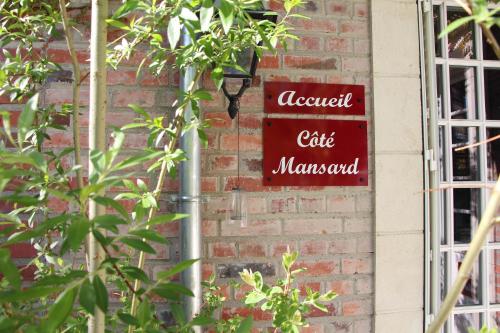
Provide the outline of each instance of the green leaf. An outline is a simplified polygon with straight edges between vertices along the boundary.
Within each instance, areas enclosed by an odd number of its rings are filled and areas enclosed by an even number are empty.
[[[141,269],[137,267],[131,266],[125,266],[121,268],[122,272],[132,278],[135,279],[139,280],[145,283],[149,283],[150,282],[149,278],[145,272]]]
[[[0,303],[20,302],[39,299],[40,298],[46,297],[61,290],[64,287],[60,286],[55,287],[53,286],[38,286],[25,289],[21,291],[6,291],[0,292]]]
[[[95,217],[92,221],[92,222],[97,228],[101,228],[112,231],[113,232],[118,233],[118,228],[115,226],[123,224],[127,224],[127,221],[124,220],[114,215],[106,214],[107,215],[103,215]]]
[[[61,254],[64,254],[68,248],[76,252],[80,247],[83,241],[90,230],[90,225],[89,221],[81,217],[77,218],[73,219],[67,230],[67,236],[64,241],[61,250]]]
[[[89,279],[86,279],[82,284],[80,289],[79,296],[79,301],[80,305],[89,313],[93,315],[96,302],[95,290]]]
[[[193,96],[201,100],[205,100],[209,101],[213,100],[212,95],[207,91],[203,89],[199,89],[193,93]]]
[[[200,19],[201,31],[204,32],[208,31],[210,26],[211,20],[213,16],[214,11],[213,4],[212,0],[204,0],[201,8],[200,9]]]
[[[130,30],[130,27],[122,22],[117,20],[111,19],[106,19],[106,23],[111,26],[124,30]]]
[[[157,232],[153,230],[145,229],[142,229],[138,230],[133,230],[129,231],[129,234],[145,239],[155,242],[163,244],[167,244],[170,242],[165,237],[161,235]]]
[[[94,197],[93,200],[97,203],[104,206],[109,207],[111,207],[117,212],[124,218],[129,221],[129,217],[128,213],[124,207],[117,201],[111,198],[103,197]]]
[[[179,300],[181,295],[189,296],[190,297],[195,297],[192,291],[184,286],[176,283],[168,283],[164,283],[160,284],[152,290],[152,292],[166,299],[173,300]]]
[[[117,9],[113,15],[113,18],[119,18],[123,17],[127,15],[133,11],[138,7],[140,1],[138,0],[126,0],[124,4]]]
[[[211,77],[215,84],[218,90],[219,89],[220,89],[222,85],[224,77],[224,72],[222,67],[215,67],[211,72]]]
[[[183,261],[176,265],[172,268],[166,271],[160,272],[157,275],[157,279],[160,280],[164,280],[169,278],[183,271],[192,265],[196,262],[200,260],[198,259],[189,259],[191,260],[187,260]]]
[[[122,312],[123,311],[118,311],[117,314],[118,318],[127,325],[138,326],[140,325],[138,320],[130,314]]]
[[[174,221],[188,217],[190,215],[186,214],[170,213],[171,214],[158,215],[151,219],[147,224],[148,225],[153,225],[162,224]]]
[[[263,300],[266,299],[266,295],[264,293],[257,291],[251,291],[253,292],[248,293],[245,298],[245,304],[254,304],[258,303]]]
[[[30,98],[27,102],[24,108],[19,117],[18,122],[18,141],[20,148],[25,140],[27,132],[29,131],[32,125],[35,118],[36,111],[38,107],[38,100],[39,96],[38,93]]]
[[[121,242],[137,250],[152,254],[156,254],[156,252],[151,246],[140,239],[137,238],[128,237],[120,239]]]
[[[192,12],[189,8],[185,7],[184,6],[181,10],[180,15],[178,15],[182,18],[186,20],[194,21],[198,21],[198,18],[195,13]]]
[[[95,275],[92,282],[95,292],[96,304],[103,312],[107,312],[108,306],[108,293],[106,287],[99,276]]]
[[[141,326],[143,326],[152,319],[152,313],[151,306],[148,300],[144,299],[139,305],[137,309],[137,318]]]
[[[135,104],[129,104],[128,106],[135,112],[140,115],[146,120],[151,120],[151,118],[149,114],[140,106]]]
[[[252,327],[253,323],[253,318],[252,316],[248,316],[241,322],[235,333],[247,333],[251,332]]]
[[[15,289],[19,289],[21,286],[21,276],[16,266],[11,259],[10,251],[8,249],[0,248],[0,271]]]
[[[176,46],[180,38],[180,34],[181,28],[179,17],[175,16],[170,18],[170,20],[168,24],[167,34],[169,42],[171,49],[175,49]]]
[[[224,32],[227,35],[232,25],[234,20],[233,5],[231,4],[226,0],[221,0],[220,3],[219,13]]]
[[[74,287],[70,289],[67,289],[58,297],[54,303],[50,308],[46,320],[44,320],[42,325],[43,329],[42,331],[53,332],[62,325],[71,312],[73,308],[73,304],[75,300],[77,292],[77,288]]]
[[[473,16],[466,16],[456,20],[451,23],[439,34],[438,38],[442,38],[445,35],[455,30],[461,26],[475,19],[474,18]]]
[[[197,315],[190,323],[191,326],[206,326],[214,324],[216,321],[215,319],[205,316]]]

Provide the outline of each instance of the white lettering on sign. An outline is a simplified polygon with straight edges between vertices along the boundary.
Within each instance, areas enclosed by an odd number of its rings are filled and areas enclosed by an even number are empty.
[[[290,157],[287,161],[287,157],[282,157],[279,164],[278,168],[272,171],[273,174],[286,174],[284,173],[301,175],[302,174],[308,174],[321,175],[326,173],[331,175],[332,174],[358,174],[359,172],[358,166],[359,158],[356,158],[352,163],[348,164],[328,164],[302,163],[294,164],[295,157]]]
[[[297,142],[298,146],[303,147],[309,147],[313,148],[315,147],[328,148],[332,148],[335,146],[334,139],[335,132],[332,132],[328,138],[325,134],[326,133],[322,133],[320,137],[317,130],[311,134],[308,130],[302,130],[297,137]]]
[[[278,98],[278,104],[281,106],[303,106],[316,107],[347,108],[351,107],[353,105],[350,102],[352,98],[352,93],[342,94],[337,98],[306,97],[302,96],[295,98],[296,91],[292,90],[288,90],[281,93]]]

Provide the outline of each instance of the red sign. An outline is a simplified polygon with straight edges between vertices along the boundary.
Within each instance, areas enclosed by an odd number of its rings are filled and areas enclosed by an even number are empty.
[[[366,121],[353,121],[268,118],[263,122],[263,184],[269,186],[364,186],[368,185],[367,123]]]
[[[360,85],[351,85],[308,83],[274,82],[264,82],[264,112],[269,113],[310,114],[362,115],[365,115],[365,103],[364,86]]]

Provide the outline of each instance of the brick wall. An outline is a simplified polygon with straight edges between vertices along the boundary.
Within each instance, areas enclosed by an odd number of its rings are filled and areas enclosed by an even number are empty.
[[[301,253],[299,265],[308,269],[299,279],[298,285],[324,291],[334,289],[340,295],[329,308],[329,313],[313,312],[311,319],[312,326],[303,332],[350,332],[367,333],[372,331],[373,295],[373,178],[370,172],[369,187],[262,187],[261,161],[262,157],[263,81],[284,81],[363,84],[366,88],[366,117],[350,117],[328,116],[332,119],[365,119],[369,121],[369,169],[373,170],[371,119],[371,72],[368,0],[316,0],[307,2],[303,11],[311,20],[296,22],[296,32],[302,40],[290,43],[289,52],[276,57],[267,55],[262,59],[254,83],[241,100],[240,143],[241,184],[248,192],[249,223],[246,228],[224,222],[228,193],[235,181],[237,165],[236,127],[226,114],[227,103],[221,94],[215,92],[208,78],[203,79],[203,85],[212,91],[214,100],[202,105],[205,118],[215,118],[212,128],[208,130],[209,147],[202,152],[202,190],[208,201],[203,206],[203,220],[204,252],[203,265],[204,277],[214,272],[230,299],[224,314],[244,312],[239,301],[243,292],[232,290],[228,283],[243,266],[262,271],[266,278],[271,280],[283,273],[280,263],[281,254],[289,247]],[[175,89],[178,84],[178,74],[172,71],[157,79],[147,75],[135,80],[135,70],[144,55],[139,52],[117,72],[108,71],[109,98],[108,125],[119,126],[132,121],[135,115],[126,107],[130,103],[136,103],[154,112],[161,113],[166,112],[175,96]],[[148,259],[147,268],[152,274],[179,259],[178,224],[162,226],[162,233],[172,241],[170,247],[157,247],[158,255]],[[55,79],[44,89],[42,101],[46,103],[71,102],[71,84],[64,76]],[[88,69],[88,49],[89,25],[81,23],[82,34],[74,33],[84,74]],[[65,51],[65,42],[61,40],[52,42],[45,51],[70,71],[69,57]],[[127,135],[125,152],[144,147],[146,137],[138,130]],[[71,142],[71,132],[52,134],[48,147],[61,150]],[[163,210],[175,208],[167,193],[178,191],[178,184],[174,181],[168,181],[160,204]],[[84,82],[82,89],[82,126],[88,125],[88,82]],[[269,317],[255,310],[254,317],[259,320],[258,327],[265,327]],[[88,10],[73,13],[80,22],[90,22]],[[139,170],[141,176],[146,183],[153,181],[155,177]],[[82,143],[87,147],[88,133],[85,126],[82,131]],[[15,105],[3,105],[15,113],[21,109]],[[279,1],[271,1],[271,8],[280,11]],[[52,205],[59,210],[66,209],[57,202]]]

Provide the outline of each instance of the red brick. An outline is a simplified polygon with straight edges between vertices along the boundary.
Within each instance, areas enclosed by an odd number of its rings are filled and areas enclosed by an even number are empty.
[[[246,113],[242,113],[241,115],[240,113],[240,121],[239,119],[240,124],[240,128],[253,129],[260,129],[262,126],[262,116],[260,115],[250,114]]]
[[[327,197],[327,208],[328,212],[340,213],[349,212],[355,212],[355,199],[353,196],[337,195],[334,195]]]
[[[294,264],[294,269],[303,268],[307,270],[299,275],[303,276],[323,276],[340,273],[340,269],[338,261],[334,260],[328,261],[315,260],[317,261],[299,261]]]
[[[269,236],[270,235],[279,235],[281,231],[281,224],[279,220],[253,220],[249,219],[247,227],[243,227],[238,223],[230,223],[226,221],[222,221],[221,226],[221,232],[222,236],[251,236],[253,237],[261,235]]]
[[[299,200],[299,208],[300,212],[307,213],[316,213],[325,212],[326,209],[325,204],[325,198],[323,197],[301,197]]]
[[[23,281],[34,281],[35,277],[35,273],[37,270],[36,266],[34,265],[31,265],[27,266],[21,266],[17,268],[20,270],[21,276]]]
[[[302,220],[286,219],[284,222],[284,234],[296,235],[317,234],[327,234],[340,233],[342,230],[342,220],[333,218],[326,218],[322,219],[300,219]]]
[[[54,104],[58,105],[66,103],[72,104],[72,89],[69,85],[68,87],[64,87],[52,88],[46,90],[45,95],[45,102],[48,104]],[[88,88],[80,88],[80,106],[87,106],[89,103],[89,92]]]
[[[236,170],[237,168],[237,156],[233,155],[222,155],[218,156],[211,156],[210,159],[210,169],[216,171],[229,171]]]
[[[325,41],[325,51],[341,53],[351,53],[353,50],[353,41],[350,39],[344,38],[330,37],[332,38],[327,38]]]
[[[319,324],[313,324],[315,325],[310,325],[307,327],[305,327],[301,328],[300,332],[303,333],[324,333],[324,326],[323,326]]]
[[[262,186],[262,178],[259,177],[241,176],[240,175],[239,180],[235,177],[225,177],[224,182],[224,190],[229,191],[236,187],[239,181],[240,187],[249,192],[260,192],[275,191],[279,191],[282,189],[277,186]]]
[[[306,20],[302,19],[297,19],[292,22],[296,29],[301,29],[316,32],[337,32],[337,21],[330,18],[322,18],[316,17],[313,19]]]
[[[114,93],[113,98],[113,106],[118,107],[128,107],[129,104],[136,104],[143,107],[150,107],[154,106],[155,102],[155,91],[149,91],[141,89],[139,91],[138,89],[132,90],[120,89]]]
[[[271,213],[285,213],[296,212],[296,201],[294,197],[289,197],[291,198],[275,198],[271,199]]]
[[[321,290],[321,283],[319,282],[301,282],[298,284],[298,288],[300,291],[300,295],[302,296],[306,296],[307,294],[307,289],[309,289],[313,291],[314,292],[320,292]]]
[[[356,240],[354,239],[335,239],[330,242],[329,248],[328,252],[332,254],[336,254],[355,253],[356,251]]]
[[[360,21],[344,21],[340,23],[339,31],[340,35],[346,35],[360,37],[367,37],[368,35],[368,26],[366,22]]]
[[[296,41],[296,48],[297,50],[318,51],[321,49],[321,38],[317,37],[309,36],[301,36],[300,40]]]
[[[207,280],[211,277],[210,276],[214,274],[215,272],[213,264],[205,263],[203,263],[202,266],[202,278],[203,280]]]
[[[285,242],[275,243],[271,245],[271,255],[274,257],[280,257],[289,250],[290,251],[296,251],[297,249],[295,242],[296,241],[289,240],[291,241]]]
[[[71,59],[69,54],[67,50],[65,49],[48,49],[47,52],[48,58],[52,61],[58,63],[71,63]],[[90,63],[90,55],[88,51],[84,51],[81,50],[77,51],[77,56],[78,62],[82,64],[86,63]]]
[[[324,58],[313,56],[302,56],[286,55],[284,58],[285,67],[292,68],[306,69],[325,70],[332,70],[338,68],[337,63],[337,58]]]
[[[373,238],[370,236],[368,237],[359,238],[357,241],[357,252],[360,253],[374,253]]]
[[[342,261],[342,273],[345,274],[355,274],[370,273],[373,271],[372,262],[371,258],[343,258]]]
[[[370,70],[370,62],[369,58],[365,57],[362,57],[358,58],[343,58],[342,61],[342,70],[346,72],[354,72],[358,73],[369,72]]]
[[[354,284],[352,280],[333,280],[335,281],[331,281],[328,285],[328,290],[332,290],[340,296],[344,296],[353,294],[353,286]]]
[[[242,257],[265,257],[266,255],[266,247],[265,245],[261,243],[247,242],[241,243],[240,241],[239,246],[239,256]]]
[[[246,108],[257,109],[262,110],[263,106],[263,100],[262,93],[259,91],[247,91],[240,99],[240,105],[242,108]]]
[[[202,235],[205,237],[217,236],[218,231],[217,230],[217,221],[213,220],[203,220],[202,223]]]
[[[368,40],[358,40],[358,39],[354,41],[354,53],[357,55],[369,55],[371,51],[370,48],[370,41]]]
[[[232,124],[232,122],[227,112],[207,112],[205,115],[205,120],[209,122],[210,126],[214,128],[231,128]]]
[[[278,56],[270,55],[263,55],[258,64],[258,68],[261,69],[275,69],[279,68],[279,58]]]
[[[262,197],[247,197],[247,209],[249,214],[257,214],[266,213],[267,209],[266,204],[266,199]]]
[[[373,313],[371,301],[367,300],[353,300],[351,301],[344,301],[342,305],[343,313],[344,316],[348,316],[365,315]]]
[[[243,317],[247,317],[250,315],[252,315],[255,321],[262,321],[271,320],[273,315],[269,312],[265,312],[261,310],[258,308],[253,309],[245,308],[223,308],[222,311],[222,317],[223,319],[227,319],[236,315],[239,315]]]
[[[364,279],[358,279],[356,282],[356,293],[359,294],[369,294],[373,293],[373,280],[370,278],[366,278]]]
[[[141,73],[141,75],[139,79],[140,81],[140,85],[143,86],[167,86],[168,84],[168,75],[164,72],[161,73],[160,76],[156,76],[151,74],[147,72],[143,72],[145,73]]]
[[[354,4],[354,15],[357,17],[363,18],[367,18],[369,14],[368,7],[368,5],[363,3],[358,3]]]
[[[312,308],[310,312],[306,317],[310,318],[313,317],[324,317],[333,316],[337,315],[338,310],[334,304],[326,304],[327,312],[324,312],[316,308]]]
[[[338,1],[334,0],[336,1],[329,1],[326,6],[327,14],[329,14],[337,16],[351,16],[352,14],[352,3],[344,1]]]
[[[218,177],[201,177],[201,191],[204,192],[216,192],[217,190]]]
[[[240,151],[262,151],[262,138],[260,135],[250,134],[240,134],[239,143]],[[233,151],[237,150],[238,145],[237,136],[236,134],[223,134],[220,139],[221,139],[220,145],[222,150],[227,151]]]
[[[328,245],[327,241],[319,240],[307,240],[309,241],[305,241],[301,242],[300,247],[300,254],[303,255],[324,255],[327,253]]]
[[[287,75],[271,74],[267,74],[266,77],[266,81],[272,81],[287,82],[291,81],[290,77]]]
[[[234,243],[218,242],[216,243],[210,243],[209,246],[209,257],[236,257],[236,247]]]
[[[107,73],[107,84],[110,85],[135,85],[136,83],[136,73],[135,71],[113,70],[109,70]]]
[[[322,81],[322,77],[320,76],[302,75],[299,75],[298,74],[297,79],[299,82],[312,83],[321,83]]]

